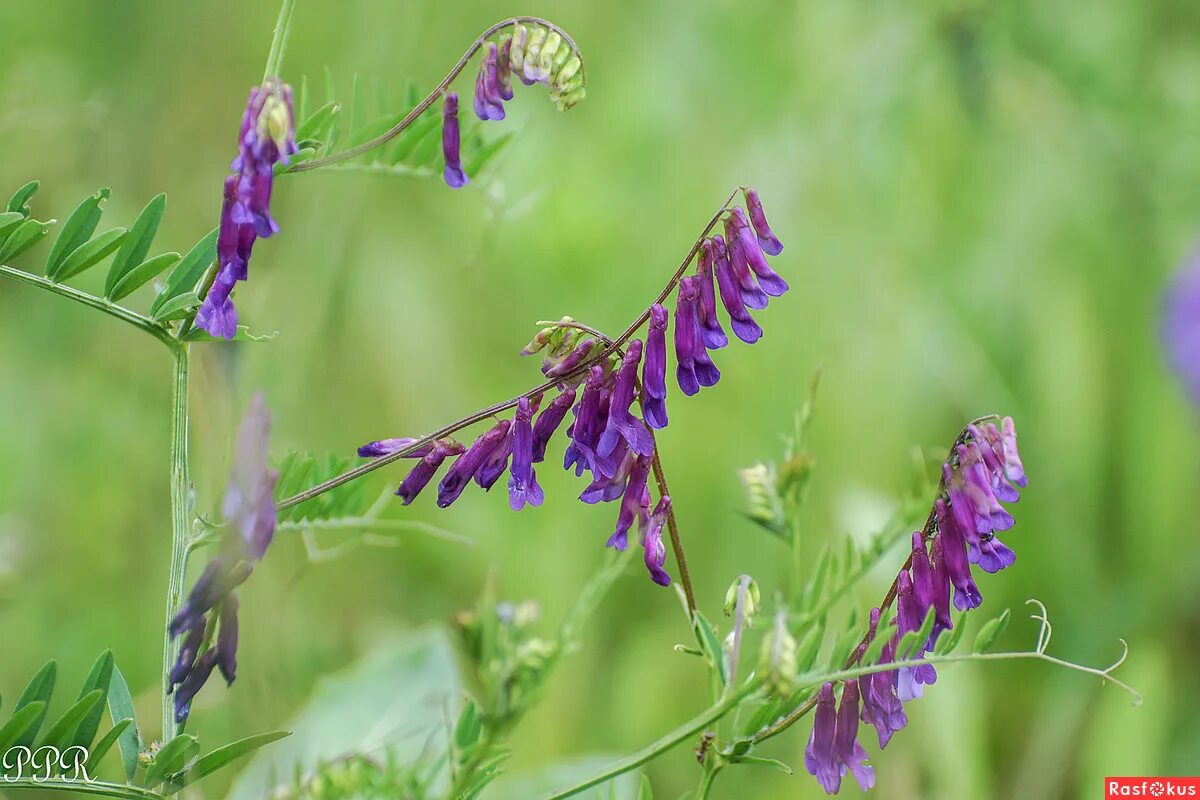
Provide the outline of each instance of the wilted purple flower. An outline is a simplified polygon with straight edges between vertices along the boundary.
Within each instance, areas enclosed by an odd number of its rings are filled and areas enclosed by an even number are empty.
[[[252,89],[243,117],[238,144],[239,151],[230,168],[238,174],[226,178],[217,245],[218,272],[195,318],[196,325],[214,337],[231,339],[236,335],[237,313],[230,296],[236,282],[247,280],[249,258],[256,237],[268,237],[279,230],[269,210],[275,163],[287,163],[289,156],[296,152],[291,88],[274,80]]]
[[[981,595],[971,576],[967,555],[966,545],[960,525],[941,497],[935,501],[935,514],[945,567],[949,578],[955,589],[954,604],[962,612],[979,606],[982,601]]]
[[[662,540],[662,531],[670,510],[671,501],[669,495],[663,495],[659,500],[650,517],[643,543],[644,549],[644,561],[653,581],[661,586],[669,586],[671,582],[670,576],[663,568],[666,554],[665,546]]]
[[[238,642],[238,616],[239,602],[235,593],[231,592],[222,604],[219,614],[219,631],[217,639],[217,664],[228,685],[232,684],[236,676],[236,654]]]
[[[748,344],[753,344],[763,336],[762,328],[756,323],[748,312],[739,283],[729,256],[724,239],[719,234],[712,237],[714,252],[714,266],[718,289],[724,306],[731,319],[731,327],[740,340]]]
[[[1161,333],[1171,369],[1175,372],[1194,403],[1200,405],[1200,249],[1191,254],[1167,287],[1163,302]]]
[[[437,505],[445,509],[457,499],[480,467],[496,447],[500,444],[507,434],[512,423],[508,420],[500,420],[491,429],[480,435],[464,453],[457,458],[439,484],[438,491]]]
[[[634,453],[644,456],[650,455],[654,449],[654,439],[644,423],[629,411],[635,397],[637,376],[643,348],[642,340],[634,339],[628,345],[615,381],[611,397],[606,425],[597,443],[596,455],[604,459],[613,452],[619,438],[625,440]]]
[[[419,440],[411,437],[400,437],[373,441],[361,446],[357,450],[358,456],[365,458],[377,458],[406,448]],[[431,453],[434,447],[433,443],[428,443],[403,457],[408,458],[421,458]]]
[[[543,491],[537,482],[536,473],[533,467],[533,431],[532,420],[534,412],[528,397],[520,397],[512,426],[512,460],[509,483],[510,505],[513,510],[521,510],[527,503],[536,506],[542,504],[544,497]]]
[[[809,773],[815,776],[827,794],[835,794],[839,791],[843,770],[835,749],[838,718],[832,682],[826,682],[818,692],[814,715],[813,727],[804,757],[805,765]]]
[[[714,285],[713,265],[715,260],[714,245],[712,239],[705,239],[702,243],[695,281],[699,290],[699,296],[697,310],[701,326],[703,341],[706,348],[711,349],[723,348],[728,344],[728,340],[718,320],[716,312],[716,295]]]
[[[751,188],[745,188],[744,194],[751,222],[757,237],[758,242],[763,252],[771,256],[777,256],[782,252],[783,246],[773,233],[766,219],[762,204],[757,191]]]
[[[656,303],[651,307],[642,382],[643,386],[643,398],[642,405],[646,423],[652,428],[661,429],[667,427],[668,419],[665,401],[666,393],[665,373],[666,369],[666,332],[668,325],[668,311],[660,304]]]
[[[737,281],[741,294],[743,304],[748,308],[757,310],[766,308],[769,301],[768,295],[760,286],[750,268],[745,250],[735,222],[735,218],[732,214],[727,216],[724,223],[725,239],[731,270]]]
[[[901,638],[906,634],[921,629],[927,611],[921,607],[914,590],[912,579],[908,571],[903,571],[898,575],[896,596],[897,608],[897,636]],[[903,702],[922,696],[923,685],[936,683],[936,671],[932,664],[923,664],[913,667],[902,667],[898,669],[897,684],[897,695]],[[928,648],[928,642],[924,642],[908,656],[912,658],[920,658]]]
[[[735,233],[740,250],[747,264],[757,278],[758,284],[765,293],[771,296],[780,296],[785,293],[789,287],[786,281],[772,270],[760,245],[747,220],[745,211],[739,207],[734,207],[729,218]],[[730,230],[727,224],[726,231]]]
[[[574,403],[576,396],[576,391],[572,388],[567,388],[558,395],[538,417],[533,427],[533,438],[532,459],[535,464],[544,461],[546,449],[549,441],[560,425]]]
[[[647,480],[651,459],[647,456],[638,456],[632,463],[622,499],[615,531],[608,541],[606,545],[624,551],[627,546],[627,534],[636,519],[641,526],[646,524],[649,511],[650,500]]]
[[[445,182],[452,188],[456,189],[465,186],[469,181],[468,176],[464,173],[461,163],[461,140],[458,113],[458,93],[451,92],[445,95],[443,111],[442,145],[445,164],[443,174]]]
[[[513,99],[514,95],[511,80],[511,49],[513,41],[511,36],[505,35],[501,40],[498,50],[498,60],[497,81],[500,98],[505,101]]]
[[[434,443],[431,452],[422,458],[411,470],[402,481],[395,493],[402,498],[403,505],[409,505],[432,479],[447,457],[463,453],[465,449],[460,443],[447,440],[441,440]]]
[[[907,718],[901,702],[896,693],[897,670],[864,675],[859,681],[862,701],[861,720],[875,727],[881,749],[885,748],[893,734],[907,725]],[[875,608],[870,611],[870,627],[867,639],[868,643],[878,635],[888,635],[885,631],[879,631],[880,610]],[[896,640],[894,636],[889,636],[889,640],[884,646],[878,663],[885,664],[895,660]]]

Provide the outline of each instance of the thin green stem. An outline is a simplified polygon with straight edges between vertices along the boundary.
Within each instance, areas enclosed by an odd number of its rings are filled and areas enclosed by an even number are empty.
[[[702,773],[701,778],[693,797],[693,800],[707,800],[718,775],[724,766],[724,763],[714,762],[706,765]]]
[[[31,286],[45,290],[108,314],[152,335],[174,350],[178,344],[165,327],[145,316],[116,304],[104,298],[97,297],[67,285],[55,282],[41,276],[32,274],[10,266],[0,264],[0,274]]]
[[[294,8],[294,0],[283,0],[273,35],[264,73],[263,82],[279,76],[280,70],[287,41],[290,32],[292,16]]]
[[[804,588],[803,575],[803,559],[800,521],[799,517],[800,509],[799,504],[793,504],[789,517],[791,542],[793,561],[793,601],[798,606],[802,600]]]
[[[562,29],[553,23],[540,17],[513,17],[494,24],[478,36],[438,85],[394,126],[382,134],[362,144],[332,155],[299,163],[281,174],[304,172],[357,157],[389,141],[402,133],[406,129],[443,95],[450,85],[465,68],[476,52],[483,47],[491,36],[509,26],[526,23],[536,24],[558,33],[581,60],[581,73],[586,81],[586,69],[583,63],[583,56],[573,39]]]
[[[699,734],[739,705],[741,701],[758,689],[762,681],[754,680],[740,688],[736,693],[707,709],[700,714],[644,748],[607,766],[598,774],[566,789],[548,795],[542,800],[559,800],[573,796],[639,767]]]
[[[103,796],[133,800],[165,800],[165,795],[139,787],[102,781],[69,780],[60,778],[54,778],[45,780],[29,778],[0,778],[0,789],[33,789],[75,793],[84,795]]]
[[[171,503],[172,537],[171,555],[165,614],[162,668],[162,694],[161,701],[163,742],[174,738],[178,731],[169,692],[169,673],[176,656],[176,645],[169,632],[170,623],[181,602],[189,551],[190,522],[191,512],[189,499],[190,487],[188,456],[188,350],[186,346],[173,348],[174,362],[172,389],[170,499]]]
[[[632,338],[637,331],[649,320],[649,306],[611,344],[582,362],[574,370],[539,385],[509,400],[489,406],[430,433],[416,440],[409,446],[371,460],[310,488],[278,502],[277,509],[283,510],[304,502],[410,455],[431,443],[515,407],[521,399],[555,389],[559,383],[566,383],[585,374],[596,364],[607,358]],[[717,223],[741,187],[737,187],[729,196],[711,218],[679,266],[652,303],[663,303],[674,289],[702,245],[703,240]]]

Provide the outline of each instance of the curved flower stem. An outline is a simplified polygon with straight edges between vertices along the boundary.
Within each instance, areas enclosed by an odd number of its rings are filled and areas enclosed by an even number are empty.
[[[580,70],[586,81],[586,73],[582,54],[573,39],[562,29],[553,23],[540,17],[523,16],[509,18],[494,24],[480,34],[438,85],[394,126],[382,134],[362,144],[322,158],[302,162],[287,170],[282,174],[303,172],[356,157],[386,143],[400,134],[441,97],[450,85],[466,67],[470,60],[488,40],[492,35],[509,26],[525,23],[540,25],[559,34],[579,57],[581,62]]]
[[[176,656],[175,642],[169,631],[169,626],[182,598],[189,552],[190,520],[191,511],[189,501],[190,485],[188,456],[188,390],[189,354],[186,344],[173,348],[174,364],[172,391],[171,443],[171,499],[172,541],[165,615],[161,684],[162,739],[164,743],[174,738],[178,731],[169,692],[169,673]]]
[[[0,777],[0,789],[29,789],[76,793],[81,795],[104,796],[129,800],[164,800],[166,795],[136,786],[93,780],[70,780],[59,778],[45,779]]]
[[[46,290],[108,314],[129,324],[155,337],[172,349],[178,345],[166,328],[145,316],[104,299],[79,290],[65,284],[55,282],[41,276],[32,274],[7,265],[0,264],[0,274],[31,286]]]
[[[509,400],[484,408],[420,438],[407,447],[374,459],[278,502],[276,508],[282,510],[297,505],[412,454],[428,444],[517,406],[520,400],[554,389],[557,385],[585,374],[591,367],[619,350],[649,319],[649,306],[622,333],[600,352],[584,360],[578,367],[563,375],[543,383]],[[656,298],[654,303],[661,303],[670,295],[700,248],[703,240],[717,223],[742,187],[737,187],[713,215],[692,246],[685,258]]]

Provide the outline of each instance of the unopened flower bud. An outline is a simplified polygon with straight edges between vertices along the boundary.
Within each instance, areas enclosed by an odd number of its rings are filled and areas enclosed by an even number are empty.
[[[758,672],[766,675],[769,684],[776,693],[783,696],[789,695],[794,687],[794,681],[797,671],[797,643],[787,626],[787,614],[782,610],[776,613],[771,631],[764,637]]]
[[[740,576],[730,586],[726,593],[724,611],[725,616],[732,616],[736,610],[739,590],[744,580],[746,588],[742,611],[745,625],[750,627],[754,618],[760,609],[761,605],[761,594],[757,582],[749,576]]]

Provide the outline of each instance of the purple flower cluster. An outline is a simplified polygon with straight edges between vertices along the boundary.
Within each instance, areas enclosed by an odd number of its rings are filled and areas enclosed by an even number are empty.
[[[932,609],[934,621],[931,634],[909,658],[915,659],[932,650],[940,634],[952,628],[951,601],[962,612],[976,607],[983,601],[971,574],[971,563],[990,573],[1013,564],[1016,555],[994,535],[1013,526],[1014,520],[999,502],[1015,502],[1027,481],[1017,448],[1013,419],[1005,418],[999,428],[994,424],[972,425],[943,468],[944,495],[934,501],[935,534],[928,544],[922,531],[913,532],[911,561],[896,579],[896,612],[889,641],[883,646],[878,664],[896,661],[897,646],[906,633],[920,630]],[[874,784],[873,770],[862,763],[866,755],[855,739],[859,720],[875,728],[881,750],[908,721],[902,704],[922,696],[924,688],[938,679],[934,666],[926,663],[873,674],[846,683],[835,715],[833,684],[825,683],[818,696],[813,730],[805,756],[806,766],[829,794],[836,794],[848,770],[865,790]],[[871,609],[869,633],[853,660],[860,660],[868,645],[883,632],[880,609]]]
[[[447,439],[428,444],[405,456],[420,459],[396,490],[407,506],[432,479],[447,458],[456,457],[438,486],[437,504],[444,508],[453,503],[472,480],[486,491],[507,471],[510,505],[515,510],[542,504],[544,497],[534,466],[544,461],[548,442],[571,411],[563,468],[590,479],[579,499],[588,504],[619,501],[616,525],[606,544],[623,551],[636,524],[648,571],[655,582],[668,586],[662,530],[672,510],[669,495],[653,500],[649,486],[655,452],[653,430],[667,427],[667,332],[671,315],[657,302],[648,310],[647,340],[631,339],[616,362],[614,353],[599,359],[606,343],[567,319],[541,331],[521,353],[543,353],[542,373],[556,382],[559,393],[539,415],[540,395],[520,398],[513,419],[498,420],[468,447]],[[680,280],[675,316],[674,344],[677,380],[684,394],[693,395],[703,386],[713,386],[721,376],[708,351],[728,344],[717,317],[714,278],[729,285],[721,288],[737,334],[746,341],[757,341],[762,332],[744,309],[765,307],[768,295],[779,296],[789,287],[767,264],[765,255],[781,253],[782,247],[768,225],[757,192],[747,188],[745,195],[749,212],[733,207],[724,225],[731,245],[720,235],[704,240],[695,274]],[[398,438],[370,442],[357,450],[361,457],[378,457],[410,448],[416,439]],[[756,334],[749,337],[739,319],[754,327]],[[485,86],[494,83],[486,74],[480,81]],[[495,62],[489,55],[484,68]]]
[[[170,623],[169,630],[173,637],[183,636],[183,643],[169,676],[170,689],[175,693],[175,715],[178,723],[185,723],[193,699],[216,667],[230,685],[235,680],[238,634],[238,601],[234,590],[247,579],[273,539],[276,523],[276,512],[273,496],[277,473],[268,467],[268,443],[270,420],[263,397],[256,395],[240,426],[233,469],[223,505],[223,513],[227,529],[220,552],[207,566]],[[216,630],[215,646],[211,644],[214,625]]]
[[[218,272],[195,318],[196,325],[215,337],[233,339],[237,328],[237,313],[230,296],[237,282],[247,280],[252,248],[257,238],[266,238],[279,231],[279,226],[271,216],[269,207],[273,183],[274,165],[281,161],[286,164],[290,155],[296,153],[295,128],[291,87],[273,80],[251,90],[239,135],[238,152],[230,167],[236,173],[226,177],[217,246]]]
[[[504,103],[514,98],[512,79],[514,73],[524,85],[545,84],[550,90],[551,98],[561,111],[576,105],[585,95],[585,78],[581,59],[572,42],[557,32],[538,25],[515,24],[512,34],[507,34],[498,42],[487,42],[475,82],[473,108],[479,120],[498,121],[506,118]],[[443,111],[443,153],[445,162],[444,179],[451,188],[460,188],[470,181],[462,169],[460,158],[460,130],[457,116],[458,95],[451,93],[446,95]]]

